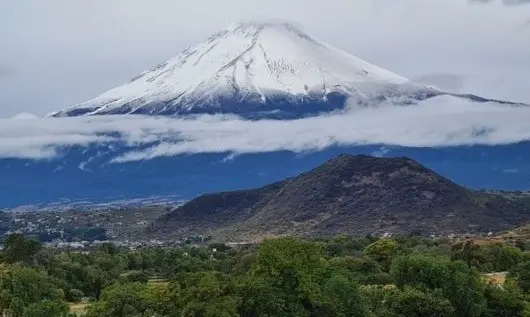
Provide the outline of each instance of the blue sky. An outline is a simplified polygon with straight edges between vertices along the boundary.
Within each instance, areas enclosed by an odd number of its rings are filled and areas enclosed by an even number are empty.
[[[529,2],[514,0],[497,1],[433,0],[336,0],[316,1],[312,0],[268,1],[228,0],[223,1],[207,0],[184,1],[98,0],[85,1],[49,0],[5,0],[0,3],[0,117],[9,117],[21,112],[29,112],[40,115],[90,99],[104,91],[129,80],[135,74],[171,57],[181,50],[203,40],[215,31],[241,19],[266,18],[282,19],[300,24],[308,33],[370,62],[410,78],[428,75],[452,75],[441,77],[458,83],[456,88],[493,98],[530,102],[530,86],[528,78],[530,71],[530,4],[512,5],[506,4]]]

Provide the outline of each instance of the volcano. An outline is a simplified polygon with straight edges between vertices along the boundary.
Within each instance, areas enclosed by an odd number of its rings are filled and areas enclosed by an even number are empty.
[[[162,115],[210,114],[226,113],[255,118],[279,117],[284,118],[300,117],[344,108],[348,99],[353,106],[364,106],[389,101],[393,104],[406,105],[422,100],[447,93],[432,87],[413,82],[404,77],[366,62],[346,52],[314,38],[292,24],[281,22],[242,22],[233,25],[215,34],[201,44],[188,48],[173,58],[147,71],[141,73],[125,84],[110,90],[91,100],[51,114],[56,117],[88,115],[125,114]],[[477,96],[463,95],[477,101],[491,101]]]

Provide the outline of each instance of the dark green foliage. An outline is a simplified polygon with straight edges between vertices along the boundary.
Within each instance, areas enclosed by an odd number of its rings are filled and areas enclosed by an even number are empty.
[[[346,274],[336,272],[332,272],[324,281],[321,290],[323,298],[319,308],[316,309],[316,316],[348,316],[355,317],[368,316],[365,301],[361,296],[358,285]]]
[[[329,260],[330,265],[343,269],[353,274],[359,282],[360,284],[369,285],[383,285],[392,283],[391,277],[388,273],[383,271],[383,267],[379,263],[372,259],[367,257],[336,257]]]
[[[251,271],[250,275],[243,286],[243,302],[241,312],[241,316],[353,316],[366,316],[366,311],[357,285],[350,275],[342,270],[334,269],[324,258],[323,249],[317,244],[297,240],[289,238],[265,241],[260,247],[257,260]]]
[[[119,251],[118,247],[115,245],[111,243],[104,243],[100,246],[100,250],[104,253],[105,253],[109,255],[114,255],[118,253]]]
[[[216,272],[203,272],[199,273],[191,273],[184,279],[181,286],[179,300],[182,311],[181,316],[186,317],[202,316],[207,317],[227,317],[238,316],[238,309],[241,299],[235,294],[232,283],[229,276]]]
[[[376,286],[362,286],[360,290],[363,298],[365,299],[365,303],[368,311],[370,312],[369,316],[374,317],[393,317],[392,315],[394,314],[391,310],[388,299],[392,294],[396,290],[394,289],[385,287],[380,285]]]
[[[123,259],[117,256],[113,256],[102,252],[96,252],[89,254],[63,253],[52,257],[51,259],[46,257],[46,262],[43,267],[49,275],[61,281],[61,286],[67,295],[70,289],[77,289],[83,292],[85,296],[98,298],[103,288],[117,281],[120,274],[123,270]]]
[[[471,241],[467,241],[456,244],[452,247],[451,260],[461,260],[465,262],[470,266],[474,267],[482,271],[489,272],[493,271],[494,272],[506,271],[515,266],[523,260],[523,254],[519,248],[514,247],[499,243],[482,246],[475,244]]]
[[[515,277],[517,281],[517,283],[521,290],[526,293],[530,293],[530,261],[527,261],[522,263],[515,267],[509,272],[509,276],[511,277]]]
[[[147,284],[149,279],[149,275],[146,272],[142,271],[138,271],[136,272],[132,272],[126,276],[126,279],[128,282],[137,283]]]
[[[10,310],[13,317],[47,316],[54,317],[58,317],[65,316],[67,312],[67,306],[64,300],[64,293],[54,282],[51,278],[42,273],[30,268],[14,268],[0,277],[1,299],[0,308],[3,310]]]
[[[473,243],[473,241],[468,241],[464,242],[461,242],[453,246],[451,260],[460,260],[465,262],[468,266],[481,267],[486,260],[483,252],[481,252],[480,246]]]
[[[214,243],[209,245],[209,249],[212,250],[214,249],[218,252],[226,252],[232,249],[231,248],[231,247],[225,244],[221,243]]]
[[[450,317],[455,316],[455,310],[450,301],[439,294],[433,294],[429,292],[424,292],[410,287],[406,287],[402,290],[396,291],[388,298],[388,304],[391,314],[397,317]]]
[[[21,262],[27,264],[31,263],[35,255],[41,250],[42,246],[39,241],[32,238],[28,238],[21,234],[11,234],[4,242],[4,246],[3,259],[8,263],[12,263]]]
[[[499,316],[506,317],[517,317],[522,316],[525,309],[525,303],[522,297],[515,293],[507,291],[500,287],[496,285],[488,285],[485,291],[485,296],[487,300],[487,312],[485,315],[488,317],[495,317]]]
[[[482,316],[486,308],[486,300],[484,296],[484,286],[479,274],[463,262],[421,255],[411,255],[396,259],[392,266],[392,273],[396,286],[403,288],[407,286],[413,287],[426,292],[431,291],[436,291],[449,300],[455,309],[455,316],[460,317],[469,317]]]
[[[68,305],[64,302],[47,300],[43,300],[36,303],[31,304],[24,310],[23,317],[60,317],[64,316],[64,317],[68,316],[68,312],[69,310]]]
[[[99,302],[90,308],[86,316],[87,317],[143,317],[149,309],[149,303],[147,294],[148,290],[146,285],[138,283],[125,283],[123,284],[115,284],[105,289],[102,294]]]
[[[80,302],[84,296],[84,294],[81,290],[75,289],[70,289],[68,293],[68,298],[73,302]]]

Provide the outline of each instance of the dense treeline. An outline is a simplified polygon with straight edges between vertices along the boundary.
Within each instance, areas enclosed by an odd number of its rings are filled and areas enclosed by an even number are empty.
[[[222,244],[165,249],[120,250],[111,244],[105,244],[99,250],[88,253],[44,249],[38,241],[16,234],[7,238],[1,255],[0,290],[0,308],[6,316],[19,317],[70,316],[69,303],[90,301],[86,317],[145,317],[149,316],[202,317],[242,316],[247,317],[333,317],[412,317],[416,316],[465,317],[530,316],[530,252],[526,250],[524,242],[518,242],[516,247],[503,244],[478,245],[471,242],[453,243],[449,240],[423,238],[416,236],[377,239],[370,237],[338,237],[308,241],[291,238],[268,240],[257,246],[231,248]],[[506,281],[501,285],[488,282],[483,273],[508,270]]]

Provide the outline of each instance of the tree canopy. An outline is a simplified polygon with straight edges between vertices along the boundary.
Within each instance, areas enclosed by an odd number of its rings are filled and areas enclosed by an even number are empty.
[[[7,237],[0,264],[0,311],[12,317],[69,317],[73,306],[83,304],[87,306],[86,317],[293,317],[505,317],[530,316],[530,254],[513,245],[494,243],[487,245],[411,236],[379,239],[371,237],[350,237],[346,236],[312,239],[282,238],[266,240],[257,245],[236,248],[217,243],[197,245],[191,243],[172,248],[147,248],[130,251],[108,243],[87,252],[63,251],[43,248],[37,240],[19,234]],[[509,271],[503,284],[488,283],[486,272]],[[527,246],[526,242],[519,241],[516,245]]]

